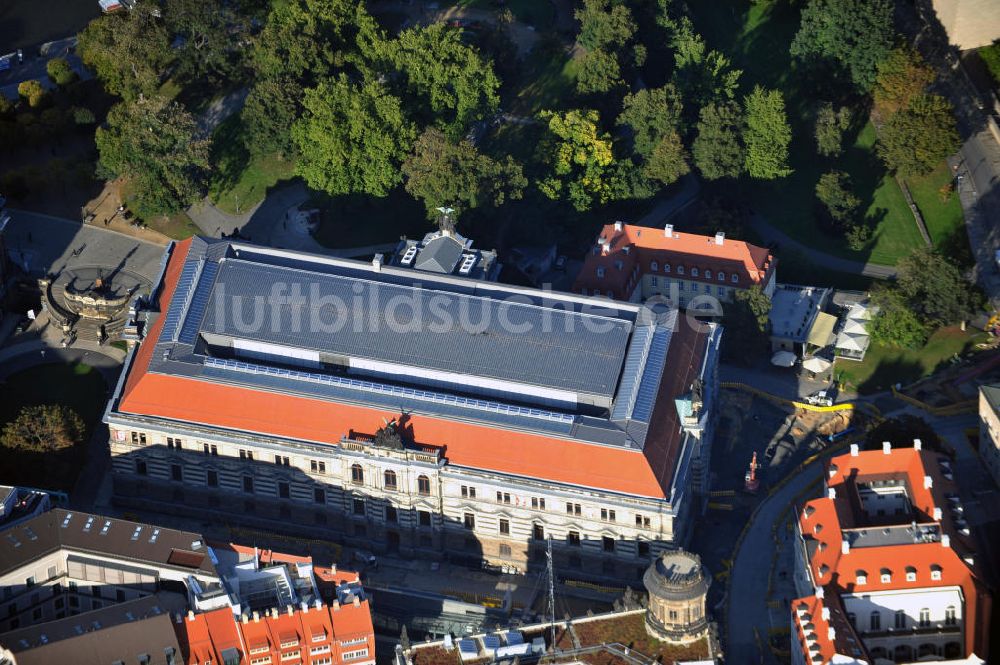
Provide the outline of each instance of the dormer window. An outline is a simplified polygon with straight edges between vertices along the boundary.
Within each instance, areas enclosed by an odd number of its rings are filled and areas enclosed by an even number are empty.
[[[677,274],[683,275],[684,273],[684,266],[681,265],[677,267]]]
[[[604,278],[605,276],[605,269],[603,266],[599,266],[598,268],[597,266],[596,273],[598,278]]]
[[[822,564],[820,567],[819,571],[819,575],[820,577],[824,577],[829,573],[830,569],[826,564]]]
[[[666,274],[671,272],[671,267],[669,263],[665,263],[663,266],[663,270]]]
[[[691,275],[695,277],[697,277],[699,274],[698,268],[694,267],[691,270]]]
[[[615,265],[616,269],[620,271],[623,270],[623,261],[619,259],[615,261]]]
[[[814,533],[818,534],[822,532],[823,528],[822,524],[816,524],[813,529]]]
[[[905,570],[906,570],[906,581],[911,582],[916,581],[916,568],[912,566],[907,566]]]
[[[941,580],[942,574],[942,569],[940,565],[935,564],[931,566],[931,580],[937,581]]]
[[[867,572],[863,570],[856,570],[856,578],[855,583],[860,586],[867,584]]]
[[[891,583],[891,571],[886,568],[882,568],[880,572],[880,579],[881,583]]]
[[[725,281],[725,274],[723,271],[719,271],[717,274],[718,281],[723,282]]]
[[[738,275],[734,273],[734,274],[731,275],[731,279],[732,283],[738,283]]]
[[[656,272],[659,270],[659,266],[657,261],[651,261],[650,265],[650,269],[652,272]]]
[[[711,279],[712,278],[712,274],[710,270],[706,270],[704,273],[704,277],[707,279]]]

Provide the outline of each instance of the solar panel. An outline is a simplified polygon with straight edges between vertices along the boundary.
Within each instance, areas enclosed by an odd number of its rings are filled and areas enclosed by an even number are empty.
[[[659,386],[671,335],[671,330],[667,328],[658,328],[653,336],[642,377],[639,386],[631,416],[632,419],[645,422],[649,422]]]
[[[484,648],[489,649],[495,649],[501,646],[501,641],[499,636],[490,634],[483,637],[482,640]]]
[[[469,653],[474,654],[478,653],[475,641],[471,639],[465,639],[459,640],[459,650],[464,653]]]
[[[194,343],[207,305],[212,292],[215,277],[219,270],[219,264],[214,262],[206,264],[202,271],[195,291],[187,308],[187,313],[177,341],[190,344]]]
[[[190,260],[185,263],[175,289],[173,298],[164,321],[164,325],[161,334],[161,340],[175,340],[177,329],[182,315],[187,294],[193,283],[199,268],[199,262]]]
[[[515,645],[519,645],[524,643],[524,639],[522,634],[518,631],[507,631],[506,636],[505,634],[507,644],[512,646]]]

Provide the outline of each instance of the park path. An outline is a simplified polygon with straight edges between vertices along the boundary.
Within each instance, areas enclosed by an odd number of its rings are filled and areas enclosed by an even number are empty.
[[[782,250],[792,248],[802,253],[816,266],[845,273],[860,274],[865,276],[883,279],[895,277],[897,271],[895,267],[872,263],[865,263],[833,256],[810,247],[792,238],[766,221],[761,215],[753,214],[750,220],[750,224],[764,243],[770,245],[775,243],[778,247],[776,253],[779,257]]]

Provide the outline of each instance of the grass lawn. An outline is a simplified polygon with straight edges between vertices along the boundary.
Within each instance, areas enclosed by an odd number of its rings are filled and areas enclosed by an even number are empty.
[[[932,374],[938,367],[976,342],[981,341],[983,334],[960,330],[957,326],[941,328],[933,334],[923,348],[916,350],[890,348],[872,344],[862,362],[838,360],[836,364],[836,373],[846,383],[862,393],[870,393],[886,390],[895,383],[907,384]]]
[[[780,89],[784,94],[793,131],[789,162],[795,173],[777,181],[742,183],[753,207],[784,232],[799,241],[833,255],[855,260],[891,265],[924,244],[901,191],[874,153],[875,132],[871,124],[866,122],[855,129],[852,145],[837,159],[827,159],[816,156],[813,134],[813,121],[816,92],[802,88],[804,81],[797,74],[788,50],[799,24],[798,4],[776,1],[746,4],[740,0],[692,3],[696,27],[703,33],[710,46],[725,51],[743,71],[742,84],[746,92],[756,83]],[[866,218],[873,227],[872,240],[860,251],[851,251],[843,238],[823,231],[816,217],[815,186],[822,174],[833,169],[843,170],[851,176],[856,193],[863,203]],[[953,227],[952,212],[930,206],[926,214],[929,226],[944,229]]]
[[[135,203],[134,189],[131,183],[125,183],[121,189],[122,199],[127,208],[131,210],[150,228],[157,231],[174,240],[183,240],[199,233],[199,228],[184,211],[170,215],[164,215],[150,214]]]
[[[263,200],[268,189],[281,181],[289,179],[293,176],[294,163],[274,155],[252,156],[246,148],[241,135],[242,129],[239,114],[229,117],[219,125],[213,133],[211,162],[215,169],[209,186],[209,199],[222,211],[231,214],[238,214]]]
[[[14,419],[23,406],[46,404],[62,404],[72,409],[84,420],[88,438],[98,422],[106,403],[107,387],[101,374],[91,366],[81,363],[41,365],[12,374],[0,386],[0,423],[6,423]],[[82,466],[86,449],[86,438],[79,445],[71,449],[54,453],[36,453],[4,450],[0,458],[0,483],[64,490],[71,489]]]
[[[504,2],[497,0],[459,0],[453,4],[459,7],[494,11],[505,5],[510,9],[517,21],[533,26],[539,30],[544,30],[553,26],[555,19],[555,8],[549,0],[508,0]]]
[[[359,247],[396,242],[402,234],[417,239],[435,227],[426,219],[424,207],[401,189],[397,189],[384,199],[358,195],[335,197],[316,194],[309,204],[322,210],[322,221],[314,236],[319,243],[330,248],[342,248]]]
[[[942,162],[929,176],[909,178],[907,184],[915,203],[923,216],[933,243],[937,246],[948,242],[957,230],[964,234],[964,216],[957,193],[953,192],[944,200],[942,200],[941,189],[953,182],[953,176],[947,164]]]
[[[575,92],[578,64],[560,45],[552,44],[531,51],[522,66],[519,84],[515,86],[510,98],[504,104],[513,114],[530,116],[547,109],[553,110],[562,109],[573,99]]]

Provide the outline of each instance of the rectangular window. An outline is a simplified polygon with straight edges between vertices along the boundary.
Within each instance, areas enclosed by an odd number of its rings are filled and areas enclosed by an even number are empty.
[[[206,475],[206,482],[209,487],[218,487],[218,472],[214,470],[207,470]]]
[[[365,515],[365,503],[363,499],[357,499],[353,499],[352,505],[353,507],[353,514],[362,516]]]
[[[290,498],[290,487],[288,482],[278,482],[278,494],[279,498],[286,499]]]
[[[210,446],[208,443],[204,443],[203,446],[203,452],[205,455],[209,455],[210,451]]]
[[[470,513],[464,513],[463,523],[466,529],[474,530],[475,526],[475,518],[474,514]]]
[[[502,535],[510,535],[510,525],[509,520],[505,519],[499,519],[499,533]]]
[[[254,480],[252,476],[243,476],[243,491],[247,493],[254,493]]]
[[[538,540],[544,540],[544,528],[541,524],[535,523],[532,529],[532,535],[533,539]]]
[[[603,551],[608,552],[615,552],[615,539],[610,537],[605,537],[602,538]]]
[[[288,457],[280,455],[275,455],[275,464],[281,466],[290,466],[290,461]]]
[[[546,506],[545,503],[545,499],[540,497],[533,497],[531,501],[532,501],[532,508],[539,510],[545,510]]]
[[[601,511],[601,517],[602,521],[616,522],[616,515],[615,510],[602,508]]]
[[[636,527],[643,528],[650,528],[650,518],[637,513],[635,516],[635,521]]]
[[[511,494],[498,491],[496,494],[497,503],[507,504],[508,506],[511,502],[510,495]]]
[[[326,504],[326,494],[324,489],[320,488],[314,488],[314,502],[318,504]]]
[[[639,556],[644,557],[648,557],[650,553],[650,544],[646,541],[638,541],[638,545],[637,550]]]
[[[326,472],[325,461],[311,460],[310,463],[311,472],[321,474],[325,474]]]
[[[577,547],[581,547],[581,540],[579,532],[574,531],[570,531],[567,536],[567,540],[569,545]]]
[[[461,496],[465,498],[476,498],[476,488],[472,486],[467,486],[463,485],[461,488]]]
[[[139,436],[139,443],[142,445],[146,445],[147,441],[147,438],[145,433],[140,433]]]
[[[139,441],[138,433],[132,430],[131,435],[131,440],[134,445],[138,445]]]
[[[177,464],[171,464],[171,476],[173,481],[178,482],[183,482],[183,471],[181,465]]]
[[[385,518],[386,522],[391,523],[398,523],[398,516],[396,508],[393,506],[385,506]]]
[[[431,516],[430,512],[426,511],[418,511],[418,517],[419,525],[422,526],[427,527],[431,526]]]
[[[651,280],[651,286],[655,286],[654,287],[658,286],[658,279],[655,275],[650,278]]]
[[[139,475],[146,476],[148,473],[147,465],[146,461],[142,460],[136,460],[136,473]]]

